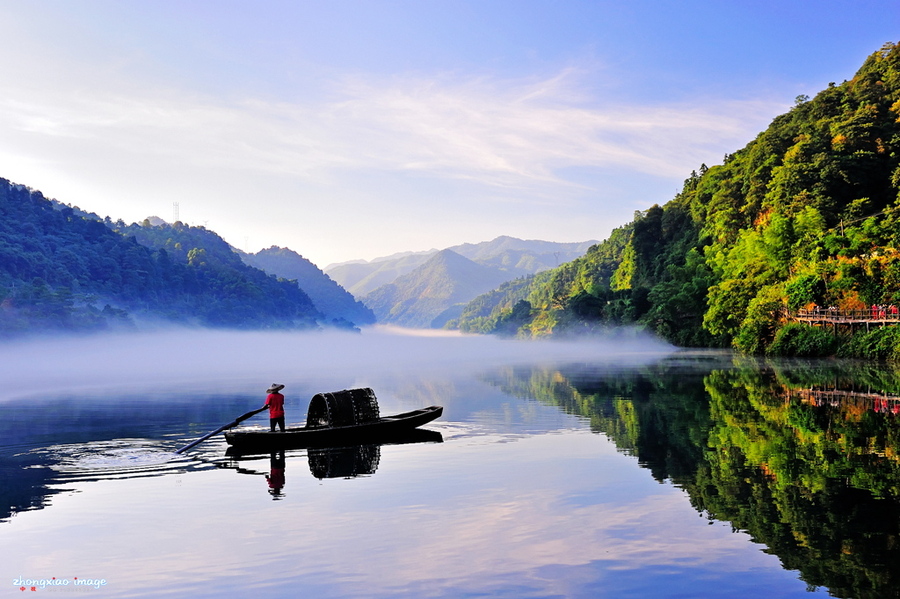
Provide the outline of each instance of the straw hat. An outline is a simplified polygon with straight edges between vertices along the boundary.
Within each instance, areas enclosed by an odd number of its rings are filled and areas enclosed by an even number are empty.
[[[277,384],[273,383],[269,389],[268,388],[267,393],[276,393],[278,392],[286,386],[282,384]]]

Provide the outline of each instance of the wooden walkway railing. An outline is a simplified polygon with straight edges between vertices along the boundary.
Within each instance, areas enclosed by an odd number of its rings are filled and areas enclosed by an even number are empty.
[[[900,324],[900,309],[894,305],[888,305],[856,310],[844,310],[833,308],[800,309],[793,318],[798,321],[813,325],[830,325],[834,327],[843,326],[864,326],[868,329],[871,325],[882,326]]]

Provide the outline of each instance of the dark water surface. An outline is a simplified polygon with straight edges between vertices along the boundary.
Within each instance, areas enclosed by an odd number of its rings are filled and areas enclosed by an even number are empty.
[[[59,354],[49,342],[7,351],[0,424],[0,596],[45,592],[115,597],[810,597],[900,597],[900,477],[900,377],[889,369],[835,362],[758,362],[720,353],[675,352],[631,338],[597,344],[503,344],[477,339],[400,339],[381,333],[357,338],[296,340],[286,337],[192,337],[187,346],[211,348],[195,355],[185,348],[157,363],[160,347],[177,347],[171,336],[95,346],[71,340]],[[262,403],[265,388],[273,381],[286,382],[288,422],[301,423],[311,394],[361,385],[375,388],[383,415],[438,403],[446,408],[429,442],[291,451],[230,458],[221,435],[180,456],[173,450]],[[50,391],[26,382],[53,380]],[[145,355],[145,370],[132,362]],[[267,424],[262,414],[250,426]]]

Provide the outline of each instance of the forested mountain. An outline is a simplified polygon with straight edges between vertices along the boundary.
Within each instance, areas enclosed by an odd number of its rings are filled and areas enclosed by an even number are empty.
[[[536,240],[523,240],[507,236],[500,236],[491,241],[474,244],[467,243],[446,248],[477,263],[503,269],[508,272],[506,280],[550,269],[584,254],[591,245],[596,244],[594,240],[572,243],[561,243]],[[391,257],[376,259],[369,262],[354,262],[331,265],[326,268],[326,273],[357,297],[362,297],[374,290],[419,267],[439,251],[434,250],[429,252],[407,253]]]
[[[41,193],[0,178],[0,334],[8,335],[41,330],[87,330],[132,325],[135,317],[187,324],[234,328],[313,327],[321,316],[297,284],[276,278],[244,264],[217,235],[204,229],[177,224],[169,226],[131,225],[104,220],[45,198]]]
[[[245,263],[281,278],[296,280],[298,285],[310,298],[318,310],[323,313],[326,319],[336,324],[341,323],[362,325],[375,323],[375,315],[370,309],[360,302],[306,258],[287,248],[273,246],[253,254],[237,252]]]
[[[593,325],[592,313],[602,305],[607,307],[604,322],[619,324],[632,321],[634,317],[630,293],[612,292],[609,288],[609,281],[621,262],[624,251],[631,237],[633,225],[628,225],[613,231],[608,239],[601,243],[590,247],[585,255],[553,269],[506,282],[496,289],[477,297],[463,307],[458,319],[450,321],[446,326],[469,332],[517,335],[520,328],[528,326],[528,331],[541,327],[549,333],[557,329],[570,330],[577,327],[585,328]],[[548,305],[556,308],[542,313],[533,309],[533,305]]]
[[[325,270],[326,274],[356,297],[361,298],[378,288],[392,282],[399,277],[412,271],[429,260],[438,250],[426,252],[407,253],[397,256],[375,259],[369,262],[361,261],[342,263],[328,266]]]
[[[856,354],[889,353],[899,346],[896,327],[859,335],[839,343],[832,333],[791,322],[789,316],[800,308],[816,306],[847,310],[882,304],[900,304],[900,103],[900,48],[891,42],[869,57],[851,80],[829,86],[812,99],[800,96],[790,111],[778,117],[747,146],[725,157],[723,164],[693,172],[678,195],[663,206],[652,206],[584,257],[533,280],[517,307],[514,294],[486,306],[470,306],[457,326],[481,331],[508,330],[514,311],[516,335],[533,336],[590,330],[613,323],[638,323],[680,345],[728,346],[755,353],[828,354],[838,346],[855,348]]]
[[[497,286],[508,277],[507,271],[474,262],[450,250],[442,250],[430,258],[427,262],[416,269],[377,289],[364,298],[364,302],[374,311],[379,322],[419,328],[441,327],[451,318],[455,317],[462,304],[483,292]]]

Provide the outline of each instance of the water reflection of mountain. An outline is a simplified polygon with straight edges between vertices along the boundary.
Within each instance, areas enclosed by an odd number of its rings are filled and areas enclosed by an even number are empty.
[[[659,480],[670,480],[687,491],[695,508],[710,518],[730,522],[735,529],[746,531],[811,586],[826,587],[836,597],[875,598],[900,596],[900,579],[895,565],[900,561],[900,420],[891,412],[874,408],[890,404],[900,383],[897,373],[869,365],[857,372],[845,365],[734,365],[730,368],[691,372],[663,364],[636,371],[593,372],[577,367],[557,369],[508,369],[492,380],[511,394],[534,398],[590,419],[592,430],[607,435],[621,450],[634,455]],[[837,373],[842,390],[877,388],[889,404],[878,404],[875,397],[791,393],[798,388],[833,391]]]
[[[691,478],[696,470],[696,465],[702,458],[704,445],[699,442],[709,428],[708,400],[702,384],[705,371],[679,364],[662,364],[636,369],[599,370],[578,365],[563,369],[509,368],[492,375],[488,380],[512,395],[558,406],[568,413],[589,418],[591,430],[604,434],[614,441],[619,450],[637,457],[641,465],[649,469],[657,480]]]

